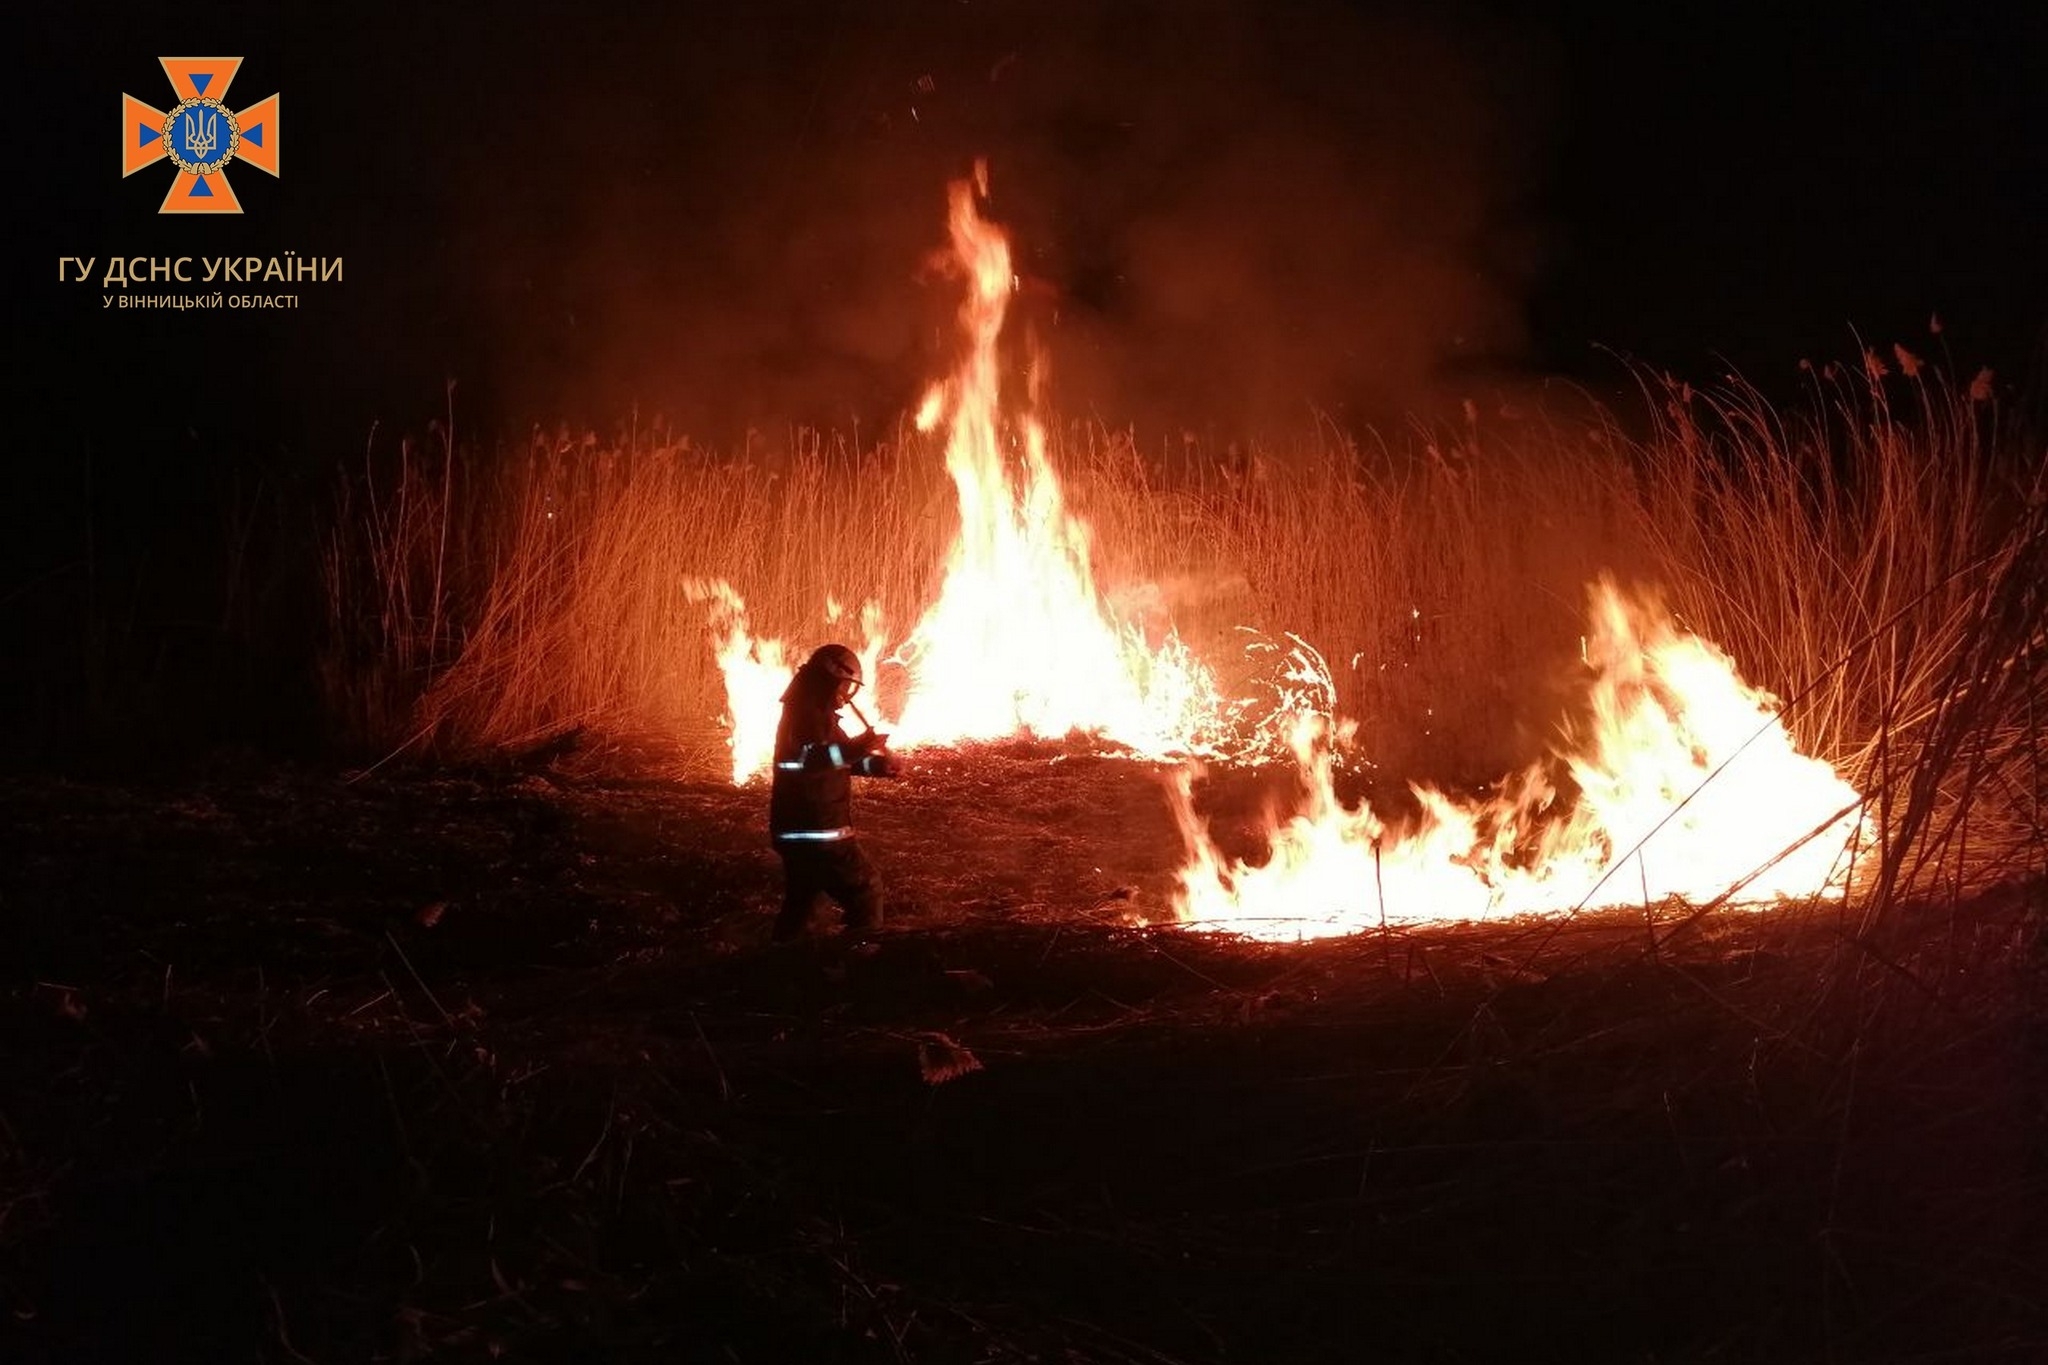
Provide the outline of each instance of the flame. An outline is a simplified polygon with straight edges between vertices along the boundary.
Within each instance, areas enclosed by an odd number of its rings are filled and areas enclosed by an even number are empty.
[[[1112,609],[1094,583],[1090,527],[1070,510],[1032,407],[1005,409],[999,346],[1015,281],[1007,237],[981,215],[986,167],[950,189],[950,259],[966,286],[959,319],[964,347],[956,371],[927,391],[915,417],[920,431],[941,431],[961,516],[937,596],[892,652],[877,604],[862,607],[860,653],[869,676],[902,668],[901,715],[878,718],[900,747],[1081,731],[1119,742],[1142,756],[1294,757],[1305,793],[1298,812],[1268,825],[1269,856],[1256,865],[1225,856],[1194,809],[1192,759],[1168,786],[1187,852],[1174,908],[1178,923],[1268,939],[1316,937],[1402,923],[1484,919],[1680,897],[1693,902],[1844,893],[1847,861],[1868,831],[1860,798],[1826,763],[1799,753],[1772,696],[1743,682],[1727,655],[1605,582],[1594,587],[1586,721],[1549,758],[1503,780],[1489,798],[1464,801],[1428,787],[1411,788],[1418,812],[1396,824],[1337,797],[1333,764],[1354,727],[1336,720],[1336,689],[1325,658],[1300,636],[1256,637],[1249,650],[1271,665],[1270,697],[1225,700],[1212,674],[1168,628],[1158,640]],[[692,580],[686,591],[705,606],[726,690],[735,783],[767,770],[783,689],[799,655],[780,641],[753,636],[739,592],[721,580]],[[829,621],[846,614],[828,600]]]
[[[1016,735],[1059,736],[1076,730],[1098,733],[1145,754],[1184,752],[1197,746],[1225,709],[1211,674],[1172,633],[1154,648],[1139,627],[1116,620],[1095,586],[1089,526],[1067,509],[1060,482],[1048,459],[1044,427],[1027,412],[1011,423],[1004,418],[998,344],[1014,282],[1007,237],[978,212],[976,186],[963,182],[952,186],[949,219],[953,256],[969,282],[959,321],[968,346],[956,373],[928,393],[918,415],[923,430],[946,423],[946,459],[962,517],[938,596],[893,658],[909,670],[909,690],[895,733],[899,744],[913,745]]]
[[[1004,412],[999,343],[1015,282],[1007,238],[978,208],[987,188],[985,165],[950,189],[950,259],[968,285],[959,316],[965,350],[954,374],[929,389],[916,414],[920,431],[945,430],[945,459],[956,490],[960,519],[938,595],[899,647],[884,659],[879,648],[880,618],[872,603],[863,615],[868,644],[860,650],[871,680],[881,665],[902,667],[907,679],[899,718],[879,717],[899,748],[1020,735],[1056,737],[1079,731],[1096,734],[1148,756],[1213,750],[1235,708],[1221,697],[1212,674],[1169,629],[1155,645],[1141,626],[1118,619],[1094,584],[1089,527],[1067,507],[1042,426],[1028,411],[1013,419]],[[730,584],[711,579],[686,585],[692,599],[709,605],[714,650],[725,680],[736,782],[767,767],[780,698],[796,656],[779,641],[756,639],[747,628],[744,603]]]
[[[1824,762],[1798,752],[1773,696],[1742,681],[1729,657],[1708,642],[1677,630],[1653,604],[1633,602],[1605,581],[1594,588],[1590,722],[1582,741],[1557,756],[1578,790],[1575,797],[1560,789],[1541,763],[1503,782],[1490,800],[1461,802],[1425,786],[1412,789],[1422,811],[1411,827],[1394,831],[1364,802],[1348,807],[1334,792],[1333,751],[1347,736],[1314,717],[1297,725],[1291,738],[1306,791],[1300,810],[1268,828],[1269,856],[1259,865],[1225,858],[1192,807],[1192,772],[1180,772],[1168,791],[1189,855],[1179,875],[1176,917],[1192,927],[1286,940],[1352,933],[1382,925],[1495,918],[1665,900],[1761,902],[1791,895],[1842,896],[1851,854],[1868,832],[1860,796]]]
[[[744,599],[727,581],[719,579],[689,579],[683,584],[686,598],[707,606],[714,653],[724,679],[728,709],[723,719],[729,729],[733,781],[738,785],[757,772],[765,771],[772,757],[774,738],[780,715],[780,697],[795,666],[781,640],[755,638],[749,630]]]
[[[737,785],[769,770],[780,713],[780,699],[799,660],[782,640],[755,637],[749,628],[745,601],[726,580],[691,578],[683,583],[686,598],[706,606],[714,653],[724,679],[727,709],[721,718],[729,732],[732,780]],[[884,645],[880,605],[869,600],[861,609],[861,643],[855,647],[868,677],[873,677]],[[827,622],[836,623],[845,613],[836,599],[827,598]]]

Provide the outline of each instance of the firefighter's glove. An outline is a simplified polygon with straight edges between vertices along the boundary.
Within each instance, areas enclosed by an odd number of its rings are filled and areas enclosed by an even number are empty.
[[[902,762],[894,755],[883,749],[869,754],[860,759],[857,765],[857,771],[866,776],[888,778],[902,777],[904,769]]]

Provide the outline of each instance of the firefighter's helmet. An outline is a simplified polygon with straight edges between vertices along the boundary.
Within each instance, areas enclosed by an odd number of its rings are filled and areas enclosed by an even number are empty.
[[[857,687],[864,681],[862,665],[857,655],[843,644],[831,643],[820,647],[811,654],[804,667],[808,670],[819,672],[836,680]]]

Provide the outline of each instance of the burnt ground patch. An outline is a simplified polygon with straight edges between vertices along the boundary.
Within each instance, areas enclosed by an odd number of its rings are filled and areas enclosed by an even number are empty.
[[[583,768],[345,775],[275,768],[148,784],[0,784],[0,1269],[7,1359],[950,1361],[2033,1359],[2048,1341],[2040,887],[1929,908],[1881,951],[1830,907],[1685,918],[1658,908],[1556,923],[1453,927],[1275,948],[1135,924],[1163,915],[1179,847],[1155,778],[1144,766],[1075,750],[1004,746],[924,760],[911,781],[863,790],[859,815],[891,890],[891,929],[873,953],[765,943],[778,872],[761,833],[762,793],[700,780]],[[1267,789],[1243,776],[1208,793],[1226,828],[1248,828]]]

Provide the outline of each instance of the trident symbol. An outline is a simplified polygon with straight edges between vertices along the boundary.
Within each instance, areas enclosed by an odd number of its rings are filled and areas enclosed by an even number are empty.
[[[165,57],[159,59],[177,100],[167,112],[124,92],[122,96],[122,176],[131,176],[160,160],[171,160],[178,170],[159,212],[240,213],[242,208],[230,184],[232,164],[244,161],[271,176],[278,175],[279,99],[275,94],[239,110],[224,102],[242,57]]]
[[[217,114],[210,112],[201,113],[188,111],[184,119],[184,137],[194,160],[203,161],[210,157],[217,144]]]

